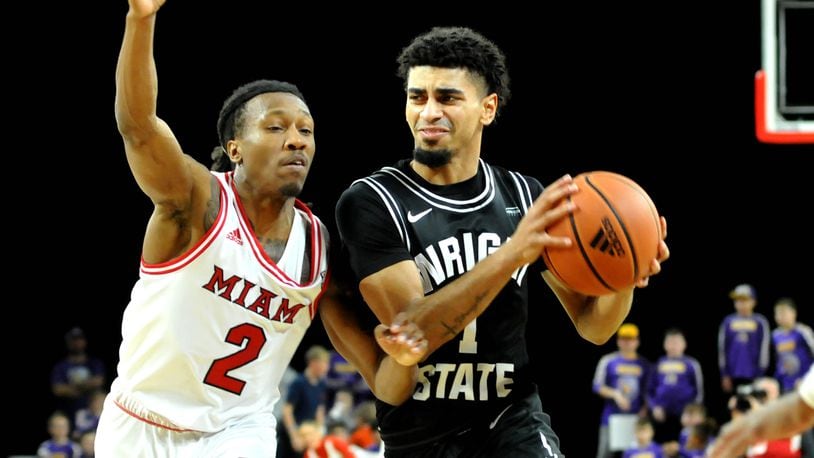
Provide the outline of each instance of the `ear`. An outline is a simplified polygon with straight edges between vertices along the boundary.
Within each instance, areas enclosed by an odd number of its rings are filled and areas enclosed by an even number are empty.
[[[491,93],[482,99],[482,106],[483,112],[481,118],[481,123],[484,125],[490,125],[494,120],[496,116],[498,104],[498,97],[496,93]]]
[[[226,145],[226,151],[228,156],[232,162],[238,164],[242,163],[242,157],[239,142],[235,140],[229,140]]]

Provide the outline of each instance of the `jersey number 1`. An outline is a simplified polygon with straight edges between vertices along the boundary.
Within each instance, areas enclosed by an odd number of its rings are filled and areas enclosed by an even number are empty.
[[[257,359],[260,352],[267,340],[263,328],[247,323],[243,323],[232,328],[228,331],[225,341],[234,345],[243,347],[238,351],[225,357],[214,360],[204,379],[204,383],[238,395],[242,393],[246,382],[237,378],[227,375],[229,371],[243,366]]]
[[[465,328],[460,342],[459,343],[459,352],[469,354],[477,354],[477,348],[476,333],[477,327],[476,323],[477,319],[473,319]]]

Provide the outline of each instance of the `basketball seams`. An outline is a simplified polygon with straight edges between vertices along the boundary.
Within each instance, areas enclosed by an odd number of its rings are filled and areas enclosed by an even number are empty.
[[[615,292],[616,290],[609,285],[599,273],[590,258],[582,243],[573,213],[569,213],[568,216],[569,220],[576,243],[586,264],[599,282],[609,290]],[[569,195],[568,202],[573,201]],[[601,197],[605,197],[600,194]]]
[[[654,219],[655,227],[656,227],[660,238],[661,236],[661,226],[658,213],[655,207],[655,205],[645,191],[636,183],[631,180],[627,179],[622,179],[627,177],[620,176],[608,175],[610,178],[614,178],[619,179],[620,182],[628,186],[639,194],[647,204]]]
[[[616,209],[610,201],[604,194],[590,179],[590,175],[586,175],[585,178],[586,183],[593,188],[598,195],[603,199],[609,210],[613,213],[623,232],[630,248],[634,271],[634,280],[639,280],[639,275],[638,258],[634,244],[626,225],[619,214]]]
[[[543,250],[544,261],[548,270],[552,271],[552,272],[561,282],[565,283],[561,274],[558,272],[550,258],[548,251],[548,248]]]

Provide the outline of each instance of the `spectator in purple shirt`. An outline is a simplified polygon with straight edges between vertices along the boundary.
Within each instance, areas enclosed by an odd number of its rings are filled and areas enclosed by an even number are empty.
[[[90,356],[86,353],[87,341],[83,330],[75,326],[66,334],[65,339],[68,355],[54,366],[51,376],[52,391],[56,398],[60,408],[71,418],[78,410],[88,407],[90,393],[103,387],[105,383],[105,371],[103,363],[98,359]]]
[[[624,451],[623,458],[665,458],[662,448],[659,444],[653,442],[654,432],[653,426],[647,418],[640,418],[637,422],[635,428],[636,444]]]
[[[665,356],[661,357],[654,368],[651,381],[648,388],[648,403],[655,423],[656,441],[661,443],[677,439],[682,427],[681,418],[685,406],[691,403],[703,403],[703,376],[699,362],[694,357],[684,355],[687,344],[683,331],[673,327],[665,332],[664,343]]]
[[[775,303],[774,310],[775,320],[778,326],[772,333],[773,346],[776,356],[776,364],[775,377],[780,383],[783,392],[793,391],[803,377],[814,360],[814,334],[808,325],[797,322],[797,310],[794,301],[789,298],[782,298]]]
[[[648,361],[637,353],[639,345],[639,329],[635,324],[628,323],[621,325],[617,333],[617,341],[618,351],[603,356],[598,363],[593,381],[593,390],[605,399],[605,406],[602,412],[597,453],[597,458],[610,458],[612,454],[610,448],[609,417],[615,413],[637,414],[643,417],[646,415],[645,398],[645,392],[651,369]]]
[[[79,445],[71,440],[69,436],[71,427],[69,417],[60,411],[56,411],[48,418],[48,432],[51,438],[41,443],[37,451],[37,456],[41,458],[49,458],[55,456],[63,456],[67,458],[79,458],[81,454],[81,449]]]
[[[719,365],[721,376],[721,385],[724,393],[731,393],[736,386],[751,384],[754,379],[765,374],[769,363],[769,345],[770,333],[768,321],[762,314],[753,312],[756,302],[756,294],[754,288],[748,284],[740,284],[730,292],[730,297],[734,302],[736,312],[727,316],[720,326],[718,339]]]

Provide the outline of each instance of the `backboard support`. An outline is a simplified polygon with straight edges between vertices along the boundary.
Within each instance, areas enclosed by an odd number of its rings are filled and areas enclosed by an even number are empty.
[[[807,100],[794,105],[787,100],[791,82],[796,81],[790,78],[791,63],[803,62],[797,65],[808,65],[814,55],[814,43],[803,42],[799,36],[799,30],[814,30],[814,21],[808,26],[809,19],[814,17],[814,0],[761,0],[761,47],[762,69],[755,74],[755,116],[756,136],[760,142],[779,144],[814,144],[814,104]],[[800,47],[805,47],[805,52],[800,54]],[[814,79],[806,82],[814,86]],[[798,77],[796,84],[801,84]]]

